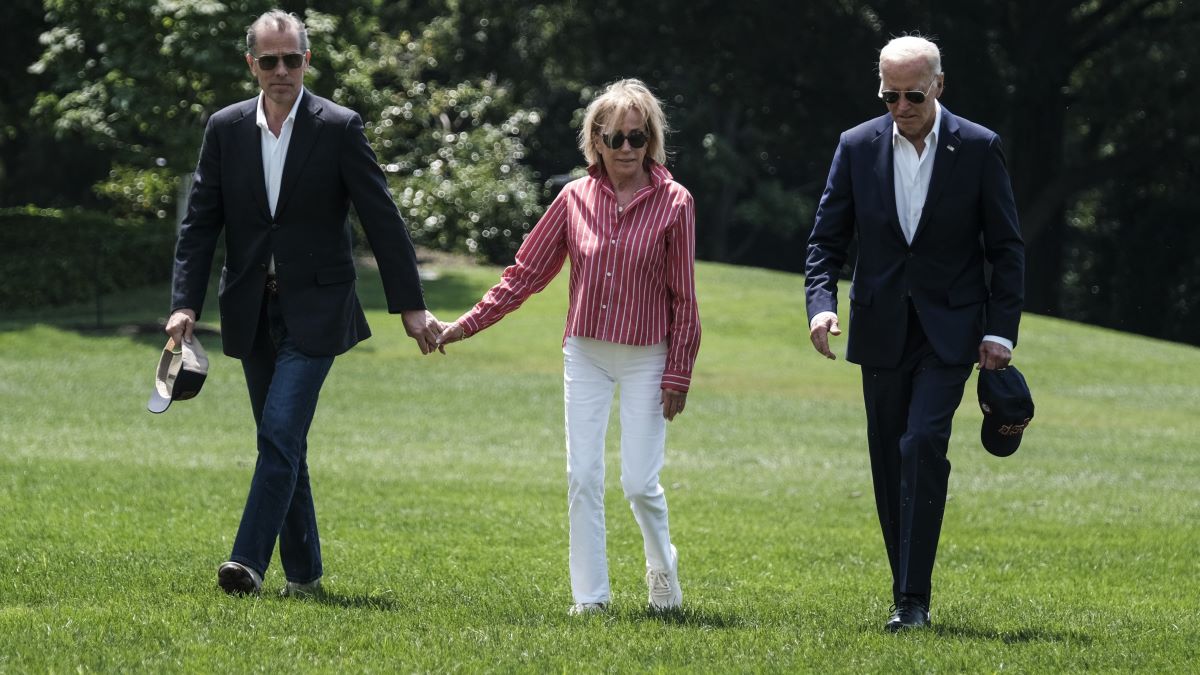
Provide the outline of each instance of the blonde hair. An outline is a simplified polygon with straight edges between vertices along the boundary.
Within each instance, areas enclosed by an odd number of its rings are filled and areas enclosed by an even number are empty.
[[[879,73],[882,80],[882,67],[885,62],[898,63],[906,62],[922,58],[926,63],[929,75],[934,76],[942,74],[941,53],[937,45],[930,40],[919,35],[907,35],[891,39],[880,51],[879,64]]]
[[[602,157],[594,145],[599,135],[614,132],[621,123],[629,110],[637,110],[643,115],[647,138],[646,157],[660,164],[665,164],[666,155],[664,138],[668,128],[665,116],[659,101],[642,81],[630,78],[617,81],[608,85],[603,92],[589,103],[579,134],[579,146],[589,166],[593,166],[602,163]]]

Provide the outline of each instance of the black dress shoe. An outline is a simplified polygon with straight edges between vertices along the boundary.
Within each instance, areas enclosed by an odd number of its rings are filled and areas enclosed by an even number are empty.
[[[892,613],[888,621],[885,625],[885,629],[890,632],[895,633],[910,629],[926,627],[930,622],[928,606],[923,600],[906,596],[901,598],[900,602],[892,608]]]

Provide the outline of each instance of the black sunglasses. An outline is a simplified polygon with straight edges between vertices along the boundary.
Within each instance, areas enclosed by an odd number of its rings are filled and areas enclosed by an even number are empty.
[[[936,78],[925,91],[906,91],[902,92],[891,90],[881,90],[878,95],[881,100],[889,105],[897,103],[902,95],[911,103],[916,104],[921,104],[925,102],[927,98],[927,92],[933,88],[937,82]]]
[[[280,55],[276,54],[265,55],[254,58],[260,69],[267,71],[272,71],[276,69],[281,58],[288,70],[296,70],[303,66],[304,62],[304,53],[290,53]]]
[[[621,148],[627,140],[632,148],[639,149],[645,146],[648,142],[648,138],[645,132],[641,130],[634,130],[627,135],[619,131],[614,135],[606,134],[602,134],[602,139],[605,145],[612,149],[617,150]]]

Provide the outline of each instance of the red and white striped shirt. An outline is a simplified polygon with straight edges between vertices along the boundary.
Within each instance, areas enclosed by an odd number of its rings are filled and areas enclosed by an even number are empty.
[[[687,392],[699,344],[701,330],[694,285],[695,219],[693,196],[664,167],[651,161],[650,184],[638,191],[627,206],[619,210],[614,189],[605,171],[591,166],[589,174],[566,185],[522,244],[512,265],[505,269],[500,280],[475,307],[457,320],[468,335],[474,335],[518,308],[529,297],[547,286],[570,256],[569,304],[564,337],[580,336],[622,344],[644,346],[667,340],[668,348],[662,387]]]

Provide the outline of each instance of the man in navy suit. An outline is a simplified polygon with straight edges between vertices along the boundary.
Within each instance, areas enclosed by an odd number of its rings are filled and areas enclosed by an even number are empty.
[[[334,359],[371,335],[355,290],[356,274],[347,209],[352,202],[378,262],[389,312],[400,314],[406,330],[426,355],[434,350],[442,326],[425,308],[413,247],[367,139],[359,114],[305,91],[302,79],[312,57],[304,24],[294,15],[273,9],[259,17],[248,29],[246,62],[261,87],[260,95],[219,111],[209,119],[175,255],[171,313],[165,331],[177,340],[190,340],[204,301],[218,236],[224,229],[226,254],[221,276],[219,303],[224,353],[242,361],[257,429],[258,460],[230,559],[218,568],[218,583],[227,593],[258,593],[277,539],[286,579],[284,595],[307,595],[319,591],[323,568],[307,462],[307,437],[321,387]]]
[[[891,632],[928,625],[932,573],[945,505],[950,464],[946,457],[952,422],[973,363],[983,369],[1003,369],[1012,358],[1023,302],[1024,248],[999,137],[988,129],[952,114],[937,101],[944,89],[940,50],[927,39],[909,36],[893,39],[880,51],[880,93],[889,113],[842,133],[807,247],[806,296],[811,341],[818,352],[834,360],[828,336],[841,334],[837,312],[837,286],[852,238],[857,234],[858,249],[850,292],[850,329],[847,360],[861,366],[869,448],[877,510],[892,574],[894,607],[885,627]]]

